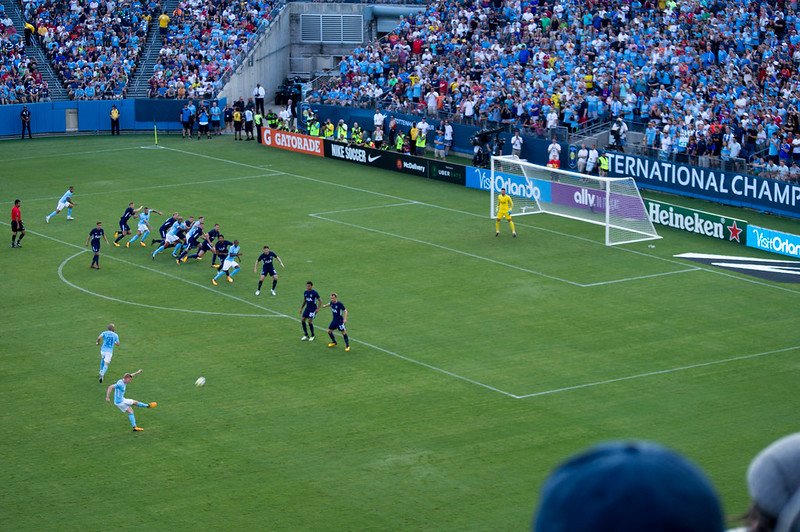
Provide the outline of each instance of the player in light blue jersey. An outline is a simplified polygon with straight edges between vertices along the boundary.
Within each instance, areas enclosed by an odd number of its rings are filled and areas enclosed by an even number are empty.
[[[212,284],[216,286],[218,284],[217,281],[223,274],[227,276],[227,280],[230,284],[234,282],[233,277],[240,269],[239,263],[237,261],[241,256],[239,241],[235,239],[233,243],[228,249],[228,253],[219,271],[212,280]]]
[[[146,247],[145,240],[149,236],[151,229],[149,224],[150,218],[153,212],[163,216],[163,212],[153,209],[144,206],[137,216],[138,217],[137,234],[132,237],[126,244],[127,248],[138,239],[142,247]]]
[[[45,217],[46,223],[49,223],[50,219],[60,213],[65,207],[67,210],[67,220],[75,220],[72,216],[72,209],[76,204],[71,200],[74,193],[74,187],[70,186],[60,199],[55,210]]]
[[[152,253],[152,258],[155,259],[156,255],[160,253],[167,248],[175,245],[181,241],[181,234],[187,230],[187,226],[182,217],[178,215],[175,222],[170,227],[166,234],[164,242]]]
[[[96,341],[96,345],[101,345],[100,354],[100,359],[99,382],[102,383],[104,376],[107,371],[111,361],[114,347],[120,345],[119,337],[115,329],[115,325],[112,323],[108,325],[107,330],[100,333]]]
[[[172,254],[173,258],[180,258],[181,250],[186,244],[186,236],[188,232],[193,230],[197,222],[195,222],[194,216],[189,216],[185,223],[178,228],[178,232],[179,240],[175,244],[175,248]]]
[[[107,388],[106,397],[107,402],[111,401],[110,395],[113,389],[114,395],[114,405],[123,412],[127,414],[134,432],[145,430],[137,425],[133,411],[131,406],[136,406],[140,408],[155,408],[158,404],[155,402],[145,403],[126,398],[125,395],[126,388],[133,378],[141,373],[141,368],[133,373],[126,373],[123,378]]]

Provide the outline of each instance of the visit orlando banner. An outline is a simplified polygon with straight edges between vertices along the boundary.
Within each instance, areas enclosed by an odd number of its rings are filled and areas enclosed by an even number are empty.
[[[715,201],[729,205],[742,206],[796,218],[800,218],[800,184],[795,184],[718,170],[630,155],[608,152],[610,165],[608,177],[633,177],[640,187],[663,191]]]

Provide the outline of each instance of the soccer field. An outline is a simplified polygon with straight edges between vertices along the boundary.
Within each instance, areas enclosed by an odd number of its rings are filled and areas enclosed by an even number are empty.
[[[519,217],[515,240],[505,223],[496,239],[486,192],[223,139],[202,142],[163,137],[157,150],[146,135],[18,140],[1,142],[0,200],[7,212],[0,225],[10,235],[8,212],[19,197],[28,234],[21,249],[0,248],[0,282],[5,310],[0,331],[0,453],[4,456],[0,501],[3,529],[437,530],[523,530],[529,527],[541,484],[550,470],[569,455],[600,440],[627,438],[654,439],[692,458],[711,476],[730,516],[746,510],[745,470],[753,455],[780,436],[796,430],[800,285],[769,282],[675,258],[676,253],[694,252],[767,257],[754,250],[659,227],[663,240],[612,247],[603,246],[603,228],[547,215]],[[242,268],[232,284],[211,285],[210,257],[177,265],[168,250],[151,260],[152,248],[103,246],[99,272],[89,268],[91,253],[84,245],[88,233],[100,219],[110,240],[129,201],[163,211],[206,216],[206,229],[219,222],[225,238],[242,242]],[[351,352],[326,347],[330,310],[318,313],[316,342],[302,342],[298,311],[308,279],[326,301],[333,290],[348,309]],[[126,416],[104,400],[106,386],[139,367],[144,372],[130,383],[126,396],[160,406],[135,411],[144,432],[132,434]],[[285,262],[274,297],[267,282],[258,297],[253,264],[266,244]],[[797,234],[797,223],[686,199],[667,199]],[[99,351],[94,339],[112,321],[121,338],[104,385],[97,382]],[[73,222],[62,213],[46,224],[44,219],[70,184],[75,186]],[[193,386],[199,375],[208,379],[205,388]],[[150,224],[156,229],[165,218],[155,215]]]

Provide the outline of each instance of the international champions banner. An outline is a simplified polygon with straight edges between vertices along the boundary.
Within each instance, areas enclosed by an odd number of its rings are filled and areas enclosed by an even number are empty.
[[[700,198],[730,205],[746,207],[796,218],[800,218],[800,184],[726,172],[714,169],[697,167],[691,165],[611,152],[607,152],[610,164],[609,177],[633,177],[640,187]]]

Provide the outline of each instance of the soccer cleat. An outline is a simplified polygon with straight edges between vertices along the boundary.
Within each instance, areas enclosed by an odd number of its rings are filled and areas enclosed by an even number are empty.
[[[75,219],[74,217],[69,216],[68,215],[66,219],[69,221],[71,221]]]
[[[495,236],[498,237],[499,237],[499,232],[496,232]]]
[[[310,336],[308,340],[310,342],[315,340],[315,336]]]
[[[301,341],[306,341],[308,340],[308,336],[304,335],[301,339]]]
[[[326,345],[330,348],[333,348],[337,346],[337,343],[335,342],[331,342]]]
[[[184,263],[187,262],[188,258],[188,256],[186,256],[182,258],[181,261],[182,262]]]
[[[47,224],[49,224],[50,218],[49,214],[48,216],[45,216],[45,220]]]
[[[130,248],[130,242],[126,242],[126,243],[125,247],[128,248]]]
[[[115,231],[114,235],[114,239],[116,239],[118,237],[119,233],[118,231]]]
[[[99,383],[102,383],[103,381],[103,376],[101,376],[103,375],[99,376]]]
[[[346,346],[345,348],[345,352],[349,352],[350,350],[350,346]]]
[[[180,259],[176,259],[176,264],[179,265],[181,264],[181,260]]]
[[[115,241],[114,243],[113,241],[113,245],[116,247],[120,247],[120,244],[119,243]]]
[[[151,402],[148,404],[148,408],[153,408],[157,407],[157,402]]]
[[[221,265],[213,264],[212,263],[212,268],[217,269],[217,270],[220,269]]]
[[[133,432],[136,432],[143,431],[144,429],[138,426],[136,426],[132,428]]]
[[[256,296],[259,296],[260,294],[260,290],[256,290],[255,293]]]
[[[16,247],[16,248],[20,248],[22,247],[21,244],[22,243],[17,242]]]
[[[152,260],[155,260],[156,256],[156,253],[152,253],[154,254],[151,254]]]
[[[217,279],[212,279],[211,281],[214,286],[218,286],[218,284],[216,280]]]
[[[517,233],[515,231],[514,233],[513,231],[512,235],[515,239],[517,237]]]
[[[234,281],[232,277],[227,277],[227,281],[230,283],[233,283]]]
[[[140,241],[140,245],[143,247],[147,247],[147,245],[142,241]]]
[[[274,297],[276,295],[276,291],[273,289],[272,291],[271,289],[271,293]]]

